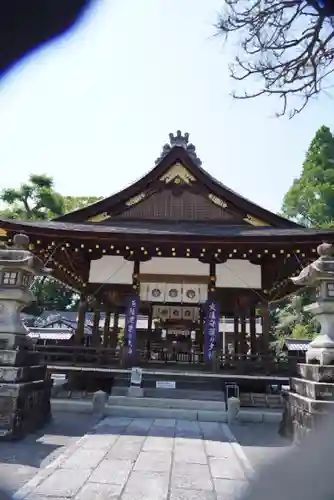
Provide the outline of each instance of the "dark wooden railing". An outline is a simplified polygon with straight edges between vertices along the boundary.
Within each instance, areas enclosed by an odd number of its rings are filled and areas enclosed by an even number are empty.
[[[204,362],[203,352],[172,352],[166,349],[144,350],[136,350],[136,356],[130,361],[122,349],[100,348],[73,346],[38,346],[34,347],[39,351],[45,363],[49,365],[66,366],[81,366],[115,368],[132,366],[153,367],[163,366],[173,368],[213,371],[217,371],[221,373],[253,375],[272,375],[293,376],[296,372],[296,363],[303,361],[295,357],[280,358],[272,355],[229,355],[221,354],[214,363],[209,364]]]

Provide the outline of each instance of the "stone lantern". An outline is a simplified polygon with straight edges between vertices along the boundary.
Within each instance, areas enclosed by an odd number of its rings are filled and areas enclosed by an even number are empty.
[[[305,307],[306,311],[313,313],[321,326],[321,331],[310,344],[306,353],[306,363],[300,363],[297,367],[298,376],[290,378],[290,390],[284,393],[284,412],[280,430],[281,434],[292,437],[297,443],[309,431],[315,427],[318,423],[323,421],[323,417],[334,418],[334,246],[323,242],[317,249],[319,258],[302,270],[298,277],[290,278],[297,286],[310,286],[316,288],[316,301],[310,305]]]
[[[39,363],[39,354],[33,350],[33,345],[28,336],[28,331],[22,322],[20,316],[21,310],[32,302],[34,296],[30,290],[30,286],[35,276],[39,276],[50,273],[44,267],[43,262],[28,250],[29,238],[21,233],[14,236],[13,247],[8,248],[4,244],[0,249],[0,439],[17,439],[41,427],[50,419],[50,396],[52,381],[47,377],[46,366]]]
[[[318,363],[321,365],[330,365],[334,363],[334,246],[323,242],[317,249],[319,256],[317,260],[302,270],[299,276],[290,279],[297,285],[316,287],[316,301],[303,309],[313,314],[321,325],[321,331],[310,344],[306,353],[306,359],[307,363]]]

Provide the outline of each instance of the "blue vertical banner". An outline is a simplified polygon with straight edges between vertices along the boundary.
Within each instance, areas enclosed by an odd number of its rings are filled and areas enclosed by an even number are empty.
[[[136,328],[138,312],[139,312],[140,299],[138,295],[135,295],[130,297],[127,304],[125,320],[125,338],[127,342],[128,352],[128,356],[131,357],[135,355],[136,351]]]
[[[219,304],[214,300],[209,300],[206,302],[205,311],[204,334],[204,360],[207,362],[212,360],[212,354],[216,344],[217,339],[219,335],[219,329],[220,313]]]

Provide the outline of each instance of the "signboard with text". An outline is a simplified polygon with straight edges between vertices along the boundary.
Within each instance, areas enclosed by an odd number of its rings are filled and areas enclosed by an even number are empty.
[[[212,361],[212,353],[215,348],[216,344],[219,334],[219,322],[220,316],[219,305],[216,301],[212,300],[208,300],[206,304],[205,313],[204,336],[204,361]]]
[[[136,348],[136,330],[137,318],[139,310],[140,299],[138,295],[130,297],[127,305],[125,321],[125,338],[127,342],[128,352],[129,357],[135,356]]]

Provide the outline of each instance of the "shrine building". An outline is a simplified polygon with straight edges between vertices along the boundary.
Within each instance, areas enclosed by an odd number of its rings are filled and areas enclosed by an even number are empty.
[[[91,345],[115,349],[122,336],[130,365],[142,362],[158,362],[163,359],[178,362],[191,353],[195,361],[204,363],[219,353],[266,355],[269,347],[269,304],[296,290],[289,278],[315,258],[317,245],[324,241],[334,243],[334,231],[306,228],[258,206],[215,179],[204,169],[193,145],[189,143],[189,136],[178,131],[164,147],[153,168],[137,182],[113,195],[86,207],[49,221],[30,221],[0,219],[0,225],[10,241],[14,233],[23,232],[29,236],[32,248],[53,270],[53,276],[80,293],[80,300],[75,337],[76,344],[83,344],[86,308],[94,312]],[[101,329],[101,315],[105,321]]]

